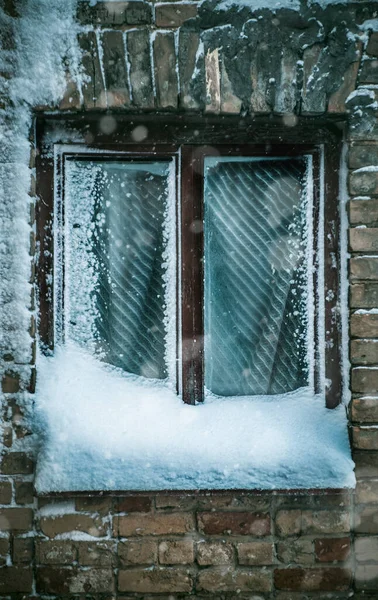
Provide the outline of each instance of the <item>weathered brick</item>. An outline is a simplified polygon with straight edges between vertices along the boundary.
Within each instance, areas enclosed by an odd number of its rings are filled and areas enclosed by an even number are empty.
[[[206,96],[206,112],[215,113],[219,113],[221,104],[220,76],[219,53],[219,48],[211,50],[209,48],[205,54],[205,74]]]
[[[370,225],[378,223],[378,199],[369,199],[367,200],[359,199],[357,200],[351,200],[349,204],[349,213],[350,223],[356,225]]]
[[[282,537],[299,534],[301,529],[301,511],[296,509],[294,510],[282,510],[277,513],[276,520],[276,530],[278,535]]]
[[[151,593],[162,593],[191,592],[193,584],[191,577],[186,568],[171,568],[140,569],[136,568],[131,570],[120,570],[118,577],[118,589],[122,592]]]
[[[197,497],[192,495],[172,495],[160,495],[156,496],[155,503],[157,509],[165,509],[186,510],[190,510],[196,507],[197,501]],[[141,509],[140,512],[144,512]]]
[[[378,172],[372,171],[362,171],[358,170],[360,171],[355,171],[350,174],[349,185],[349,190],[352,195],[367,195],[374,194],[374,195],[378,193]]]
[[[302,516],[302,532],[306,534],[318,533],[329,534],[349,532],[350,530],[350,517],[349,512],[336,510],[332,511],[323,510],[318,512],[308,511],[303,511]]]
[[[77,553],[74,542],[67,540],[52,541],[38,540],[36,544],[36,563],[42,565],[47,564],[68,565],[77,560]]]
[[[204,59],[197,54],[200,47],[200,36],[198,32],[192,31],[188,31],[181,29],[179,35],[179,55],[178,59],[180,88],[180,108],[188,110],[201,108],[205,103],[205,97],[204,90],[205,86],[204,77]]]
[[[18,481],[14,482],[15,490],[15,497],[16,503],[21,505],[28,504],[32,504],[34,500],[33,486],[32,482]]]
[[[12,486],[10,482],[8,481],[0,481],[0,504],[10,504],[12,499]]]
[[[134,105],[140,108],[154,108],[154,101],[151,66],[149,31],[146,29],[138,29],[128,32],[127,37],[127,46],[130,65],[130,77],[133,101]]]
[[[367,365],[378,364],[378,340],[371,340],[361,339],[359,340],[352,340],[350,348],[350,356],[352,364]],[[377,329],[378,327],[378,320],[377,322]]]
[[[239,564],[244,565],[269,565],[273,564],[273,544],[269,542],[249,542],[245,543],[241,543],[237,544],[237,552]]]
[[[26,531],[31,529],[33,520],[33,511],[28,508],[4,508],[0,510],[0,530],[7,531]]]
[[[280,562],[285,563],[295,563],[303,565],[314,563],[315,556],[314,555],[314,548],[312,540],[303,539],[299,538],[300,539],[291,539],[287,541],[279,542],[277,545],[277,557]]]
[[[3,426],[2,436],[3,444],[6,448],[10,448],[12,446],[13,440],[13,432],[12,427],[8,426]]]
[[[81,566],[110,567],[115,565],[115,546],[113,542],[101,541],[96,542],[79,542],[76,544],[78,551],[78,561]]]
[[[378,590],[378,563],[373,565],[358,565],[356,569],[355,576],[355,586],[357,590]]]
[[[26,453],[20,452],[9,452],[11,453],[4,454],[1,460],[0,472],[7,475],[20,474],[32,474],[34,469],[34,465],[33,461]]]
[[[353,280],[359,279],[378,280],[378,257],[356,257],[350,259],[350,278]]]
[[[129,106],[131,102],[130,97],[130,93],[127,76],[127,69],[123,36],[122,31],[107,31],[102,34],[103,64],[108,107],[125,107]]]
[[[374,428],[370,428],[365,426],[361,427],[356,426],[352,428],[353,438],[353,446],[358,449],[373,450],[378,450],[378,430]]]
[[[195,3],[191,4],[187,3],[172,3],[168,4],[160,4],[156,6],[155,15],[156,27],[179,27],[187,20],[196,16],[197,12],[197,6]]]
[[[234,554],[232,545],[224,541],[218,542],[212,542],[200,541],[197,545],[197,561],[199,565],[203,566],[228,564],[233,561],[233,556]]]
[[[367,506],[365,507],[360,507],[356,510],[355,515],[355,531],[359,533],[378,534],[378,506]]]
[[[351,416],[353,421],[372,423],[378,421],[378,397],[376,398],[362,398],[354,399],[351,404]],[[357,427],[355,433],[353,430],[355,445],[357,445],[365,440],[366,442],[366,437],[364,437],[364,430],[362,430],[362,437],[361,434],[361,430]],[[373,439],[374,442],[374,436]],[[377,440],[378,443],[378,437]]]
[[[362,168],[368,165],[378,165],[378,145],[374,143],[367,143],[361,144],[355,143],[350,146],[348,156],[348,163],[350,169],[357,169]]]
[[[177,108],[178,96],[178,86],[176,64],[176,60],[175,41],[173,32],[161,33],[157,32],[153,44],[154,59],[155,79],[157,106],[163,108]]]
[[[351,586],[352,575],[350,570],[336,567],[326,567],[324,568],[309,568],[305,569],[299,568],[277,569],[274,572],[274,583],[277,589],[281,590],[318,592],[321,591],[341,591],[346,590]]]
[[[95,568],[83,570],[67,568],[41,567],[36,570],[36,591],[48,594],[62,594],[105,593],[110,593],[114,592],[114,575],[112,569],[95,569]]]
[[[149,512],[151,509],[151,498],[142,496],[132,496],[128,497],[123,497],[115,499],[115,508],[117,512],[124,512],[128,513],[133,512]]]
[[[99,50],[97,46],[97,41],[95,32],[89,31],[90,32],[78,34],[78,40],[82,54],[82,64],[85,76],[83,80],[82,89],[84,100],[84,105],[86,109],[102,108],[106,108],[106,96],[101,66],[99,58]]]
[[[75,499],[75,509],[78,511],[90,512],[94,512],[102,514],[107,514],[111,510],[112,504],[112,497],[80,497]]]
[[[378,561],[378,537],[374,536],[365,537],[357,536],[354,543],[355,552],[356,560],[361,563],[365,562]]]
[[[368,338],[373,338],[378,337],[378,314],[372,313],[355,313],[351,315],[350,326],[350,332],[353,337]]]
[[[158,548],[158,544],[155,540],[144,540],[119,542],[118,547],[118,555],[122,566],[139,565],[151,565],[157,563]]]
[[[374,84],[378,83],[378,60],[372,59],[374,60],[365,60],[362,62],[361,69],[359,76],[359,84],[367,84],[371,83]]]
[[[187,539],[182,540],[172,541],[169,540],[163,541],[159,544],[159,562],[162,564],[172,565],[177,564],[190,564],[194,562],[194,544],[193,540]]]
[[[0,567],[6,565],[8,557],[9,549],[9,539],[7,538],[0,538]]]
[[[0,594],[6,595],[10,593],[28,593],[32,592],[33,576],[32,569],[29,567],[20,567],[4,567],[1,569],[0,584]]]
[[[349,242],[350,250],[354,252],[374,252],[378,251],[378,228],[358,227],[349,229]]]
[[[162,513],[153,514],[143,513],[135,513],[130,515],[115,517],[114,522],[114,535],[125,537],[147,535],[160,535],[183,534],[194,530],[194,519],[192,514],[188,513],[174,513],[170,514]]]
[[[30,563],[33,558],[34,542],[33,538],[19,538],[15,537],[13,540],[12,557],[14,563]]]
[[[265,570],[237,569],[236,570],[232,567],[216,567],[205,569],[200,571],[198,577],[198,589],[208,592],[236,592],[240,591],[269,592],[271,589],[271,574]]]
[[[358,393],[362,393],[373,394],[378,393],[378,368],[370,367],[356,367],[352,369],[351,376],[351,385],[352,391]]]
[[[369,477],[374,477],[378,479],[378,452],[370,452],[366,451],[357,451],[353,452],[353,459],[355,463],[356,467],[356,478]]]
[[[86,515],[87,514],[69,514],[65,515],[61,515],[48,517],[42,517],[40,521],[40,527],[43,533],[48,537],[53,538],[60,534],[75,531],[79,531],[84,532],[96,537],[100,537],[106,533],[104,524],[100,518]]]
[[[346,537],[342,538],[333,538],[315,539],[315,551],[316,557],[319,562],[328,562],[343,561],[347,559],[350,553],[350,538]]]
[[[378,284],[373,282],[363,282],[351,284],[350,289],[350,304],[351,308],[374,308],[378,306]]]
[[[19,374],[11,371],[4,373],[2,378],[2,382],[1,387],[3,393],[16,393],[20,391],[20,378]]]
[[[268,512],[270,508],[272,499],[271,496],[265,495],[246,494],[232,495],[207,494],[198,498],[198,508],[202,511],[221,511],[229,509],[237,510],[238,509],[249,510],[255,513]]]
[[[378,33],[374,32],[370,33],[370,37],[367,46],[366,50],[367,54],[374,56],[378,56]]]
[[[262,513],[242,512],[203,512],[198,514],[198,525],[200,530],[204,533],[210,535],[214,535],[228,533],[232,535],[243,535],[264,536],[270,534],[270,515]]]
[[[356,490],[355,494],[357,502],[361,504],[378,504],[378,480],[363,480],[357,482]]]

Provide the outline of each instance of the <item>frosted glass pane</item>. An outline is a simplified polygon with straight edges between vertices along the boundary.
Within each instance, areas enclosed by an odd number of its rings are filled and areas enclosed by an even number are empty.
[[[308,354],[308,283],[312,275],[308,253],[309,227],[307,222],[306,159],[223,159],[208,158],[205,165],[205,387],[216,395],[251,395],[284,393],[309,384]]]
[[[108,362],[129,372],[151,378],[167,378],[167,319],[166,310],[167,276],[168,200],[170,192],[170,162],[132,162],[68,160],[66,170],[66,294],[66,336],[87,347]]]

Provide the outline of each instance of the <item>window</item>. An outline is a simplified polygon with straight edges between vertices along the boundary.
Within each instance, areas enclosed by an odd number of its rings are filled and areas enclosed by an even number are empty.
[[[79,119],[62,131],[53,119],[39,122],[39,132],[40,260],[41,337],[47,350],[57,343],[78,343],[102,360],[142,378],[160,379],[175,387],[186,403],[202,402],[205,396],[249,396],[282,394],[306,387],[320,393],[325,387],[328,408],[340,402],[340,374],[338,306],[338,223],[335,174],[338,163],[337,143],[329,131],[302,130],[300,144],[262,143],[257,135],[245,144],[246,131],[232,131],[215,123],[166,125],[162,133],[152,121],[144,143],[131,143],[136,124],[126,120],[112,138]]]

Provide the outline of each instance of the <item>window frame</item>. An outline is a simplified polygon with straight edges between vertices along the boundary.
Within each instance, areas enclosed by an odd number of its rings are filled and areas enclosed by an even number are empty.
[[[338,181],[338,171],[341,152],[340,129],[327,123],[322,127],[314,127],[314,120],[303,119],[293,128],[282,127],[282,119],[275,129],[271,122],[268,133],[263,120],[249,120],[216,118],[190,119],[140,116],[114,115],[117,125],[115,134],[104,134],[98,126],[101,115],[93,115],[61,117],[45,115],[36,119],[36,151],[38,248],[37,276],[40,308],[39,333],[43,347],[50,352],[54,347],[54,263],[58,258],[54,254],[53,224],[56,207],[54,197],[63,198],[64,162],[68,157],[86,157],[93,154],[111,159],[137,158],[176,158],[177,236],[177,358],[177,386],[185,403],[194,404],[204,401],[203,311],[204,305],[203,264],[204,239],[203,231],[195,233],[191,227],[193,221],[203,220],[204,194],[204,158],[215,154],[225,156],[313,156],[314,209],[313,222],[324,222],[324,299],[325,312],[324,327],[324,343],[319,339],[318,314],[319,297],[315,296],[315,362],[318,366],[315,370],[315,391],[320,393],[319,360],[324,357],[325,395],[327,408],[335,408],[341,401],[341,328],[339,311],[340,289],[340,269]],[[132,130],[140,124],[146,125],[148,134],[143,142],[133,143]],[[314,265],[314,293],[319,295],[319,264]],[[314,249],[321,248],[320,239],[314,226]],[[321,196],[323,196],[324,220],[320,219]],[[68,148],[59,156],[61,146]],[[314,252],[315,261],[319,259],[319,252]],[[78,135],[82,135],[82,141],[76,142]],[[84,145],[87,153],[80,152]]]

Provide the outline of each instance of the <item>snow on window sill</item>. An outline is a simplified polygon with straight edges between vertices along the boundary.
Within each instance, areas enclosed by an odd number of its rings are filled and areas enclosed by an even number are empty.
[[[54,358],[40,357],[35,415],[42,441],[37,465],[36,488],[39,493],[124,490],[131,491],[189,490],[353,488],[355,482],[348,438],[345,407],[341,406],[333,411],[327,410],[321,397],[314,397],[305,388],[284,396],[225,398],[208,398],[203,405],[187,406],[165,385],[127,375],[102,363],[75,347],[57,348]]]

